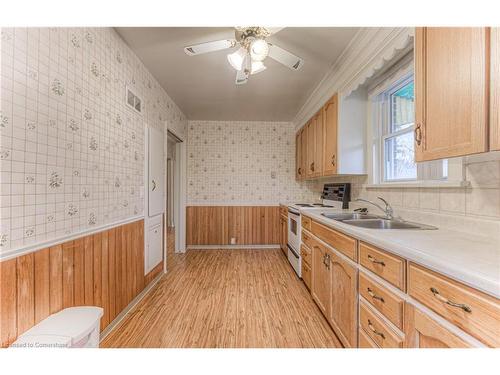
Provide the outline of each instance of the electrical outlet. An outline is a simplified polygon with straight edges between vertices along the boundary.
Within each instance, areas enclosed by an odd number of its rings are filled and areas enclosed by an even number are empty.
[[[230,240],[230,244],[233,245],[237,244],[236,243],[236,238],[234,237],[233,236]]]

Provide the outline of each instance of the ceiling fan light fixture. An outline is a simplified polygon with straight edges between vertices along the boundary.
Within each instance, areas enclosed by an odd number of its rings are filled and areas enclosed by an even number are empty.
[[[252,61],[251,68],[251,75],[259,73],[265,70],[266,70],[266,66],[264,65],[262,61]]]
[[[236,51],[232,53],[227,55],[227,58],[232,67],[239,72],[242,68],[243,62],[245,57],[247,54],[247,52],[245,48],[241,47]]]
[[[264,39],[256,39],[250,43],[250,52],[253,61],[263,61],[267,56],[269,52],[269,47],[267,43]]]

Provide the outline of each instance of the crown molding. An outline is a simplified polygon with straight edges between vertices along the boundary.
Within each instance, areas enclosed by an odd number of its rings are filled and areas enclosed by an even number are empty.
[[[356,34],[342,53],[313,91],[293,120],[296,129],[300,128],[314,113],[318,111],[327,100],[336,92],[344,91],[350,93],[369,78],[375,71],[379,69],[400,50],[406,47],[414,34],[414,28],[361,28]]]

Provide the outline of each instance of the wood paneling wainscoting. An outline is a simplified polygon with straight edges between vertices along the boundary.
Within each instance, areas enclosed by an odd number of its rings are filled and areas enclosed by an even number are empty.
[[[88,305],[99,306],[105,310],[101,322],[101,332],[133,300],[163,268],[158,266],[149,275],[144,275],[144,220],[139,220],[24,255],[0,263],[0,342],[2,347],[8,346],[21,334],[51,314],[68,307]]]
[[[279,245],[279,206],[187,206],[187,212],[186,227],[187,237],[186,241],[188,245],[231,245],[231,237],[236,239],[236,245]]]

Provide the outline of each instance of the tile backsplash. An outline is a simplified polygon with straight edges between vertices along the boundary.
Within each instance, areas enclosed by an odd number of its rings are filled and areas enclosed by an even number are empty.
[[[19,248],[51,240],[143,214],[144,210],[144,131],[147,126],[163,129],[165,122],[178,136],[185,137],[186,119],[180,110],[112,28],[2,28],[1,33],[1,44],[0,199],[0,251]],[[141,115],[125,106],[125,92],[127,84],[142,98],[145,107]]]
[[[314,182],[295,182],[295,133],[293,124],[285,122],[231,121],[188,121],[187,163],[188,189],[187,203],[202,205],[265,205],[291,201],[310,201],[317,196],[310,187]]]

